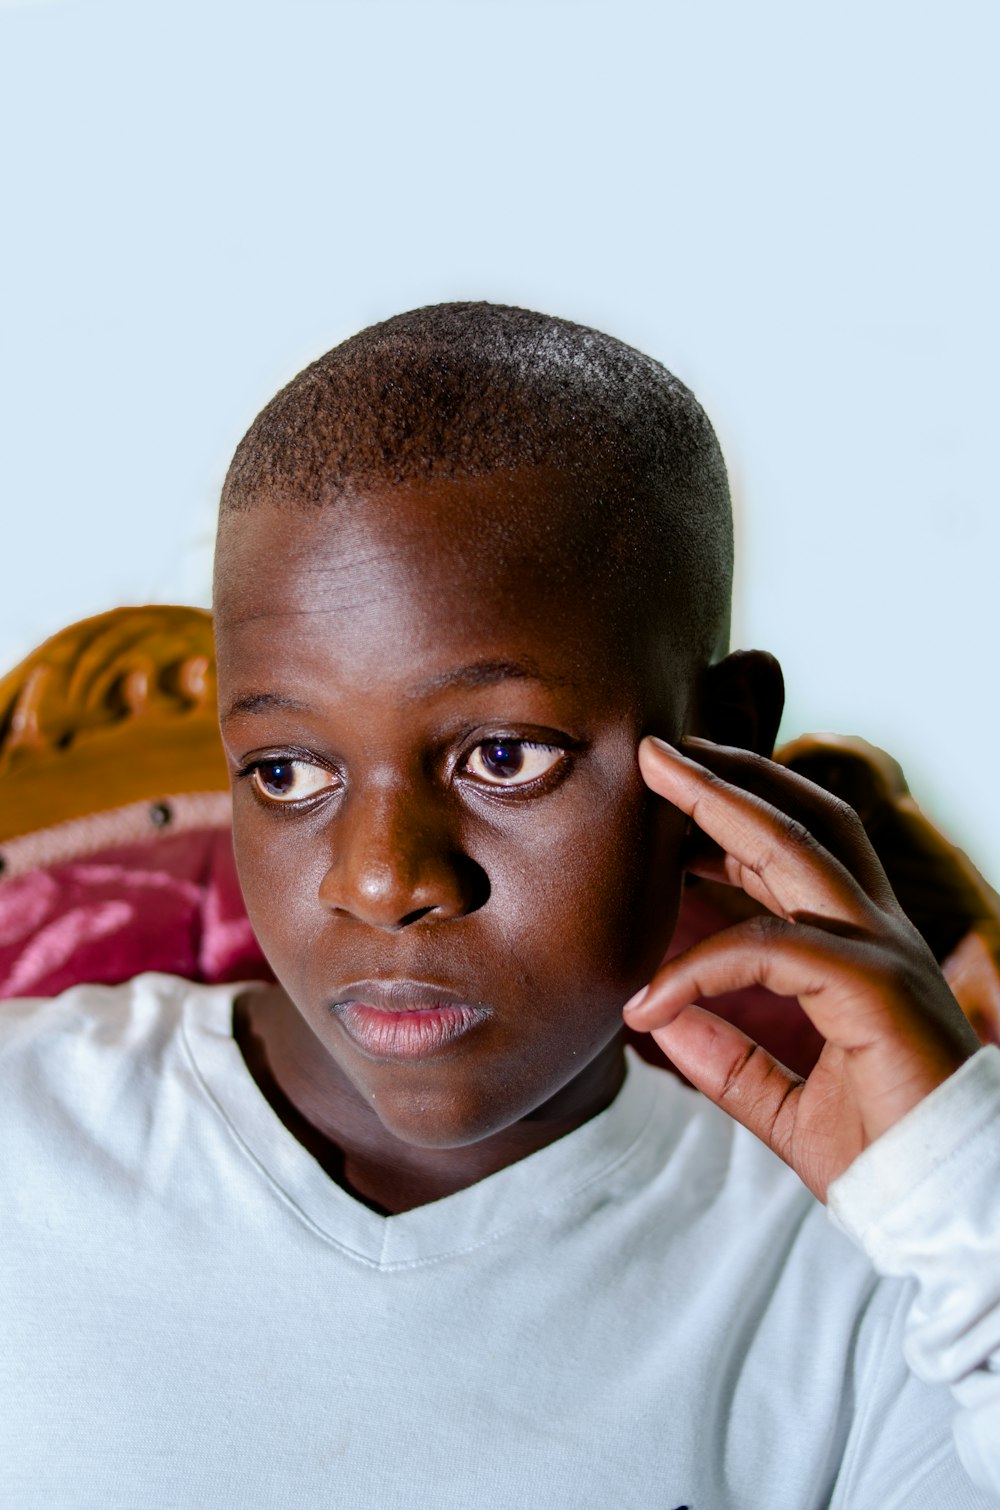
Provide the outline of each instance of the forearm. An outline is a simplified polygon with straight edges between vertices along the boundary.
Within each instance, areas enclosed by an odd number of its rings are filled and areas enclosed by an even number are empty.
[[[919,1106],[867,1149],[828,1189],[828,1206],[833,1219],[867,1252],[879,1274],[911,1279],[917,1285],[907,1322],[904,1347],[909,1366],[924,1381],[949,1385],[959,1406],[954,1428],[960,1457],[973,1480],[1000,1500],[1000,1049],[983,1049]]]

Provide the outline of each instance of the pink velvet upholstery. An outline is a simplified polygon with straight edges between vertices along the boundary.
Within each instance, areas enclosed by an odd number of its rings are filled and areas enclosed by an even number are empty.
[[[0,997],[51,995],[81,981],[118,983],[147,970],[175,973],[194,980],[213,982],[268,977],[268,971],[245,913],[237,881],[229,828],[201,828],[108,849],[32,869],[6,880],[0,888]]]

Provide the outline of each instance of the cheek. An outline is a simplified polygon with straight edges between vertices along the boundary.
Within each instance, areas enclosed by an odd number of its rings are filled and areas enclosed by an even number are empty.
[[[250,921],[267,958],[284,984],[287,976],[286,964],[292,968],[303,958],[302,944],[315,933],[323,914],[317,898],[322,872],[315,844],[309,845],[296,825],[255,811],[249,801],[241,801],[239,793],[234,804],[233,841],[239,880]]]
[[[526,815],[487,836],[477,824],[468,830],[459,844],[487,873],[491,892],[485,906],[462,921],[456,938],[447,927],[435,944],[477,960],[485,995],[503,994],[503,983],[530,999],[591,1001],[597,1011],[616,1008],[648,979],[666,952],[676,919],[680,894],[680,850],[685,817],[649,792],[640,781],[623,781],[613,790],[595,791],[582,808],[575,803],[559,815],[552,808],[529,823]],[[330,848],[300,824],[261,814],[241,792],[234,806],[234,840],[238,871],[251,923],[275,973],[294,997],[309,996],[310,960],[325,966],[341,935],[318,898]]]
[[[494,867],[494,899],[511,920],[510,943],[519,957],[554,981],[560,975],[568,988],[600,997],[607,994],[619,1003],[646,981],[665,955],[675,926],[681,893],[681,853],[685,816],[641,787],[594,806],[588,820],[539,834],[523,867]]]

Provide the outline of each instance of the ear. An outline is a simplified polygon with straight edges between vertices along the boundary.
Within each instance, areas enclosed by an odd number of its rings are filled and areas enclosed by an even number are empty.
[[[724,659],[705,669],[698,684],[696,720],[698,727],[689,730],[715,742],[746,749],[770,758],[776,740],[784,702],[784,682],[779,662],[766,651],[734,651]]]

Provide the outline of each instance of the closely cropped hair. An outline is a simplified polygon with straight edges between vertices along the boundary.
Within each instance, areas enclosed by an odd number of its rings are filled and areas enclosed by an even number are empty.
[[[351,491],[423,480],[472,476],[533,465],[551,466],[586,485],[586,494],[608,514],[609,536],[622,562],[676,588],[679,580],[708,656],[727,633],[732,567],[731,511],[725,465],[711,423],[690,391],[655,360],[595,329],[519,308],[485,303],[452,303],[421,308],[370,327],[340,344],[303,370],[262,410],[237,448],[222,493],[222,517],[249,510],[260,502],[306,507],[324,505]]]

